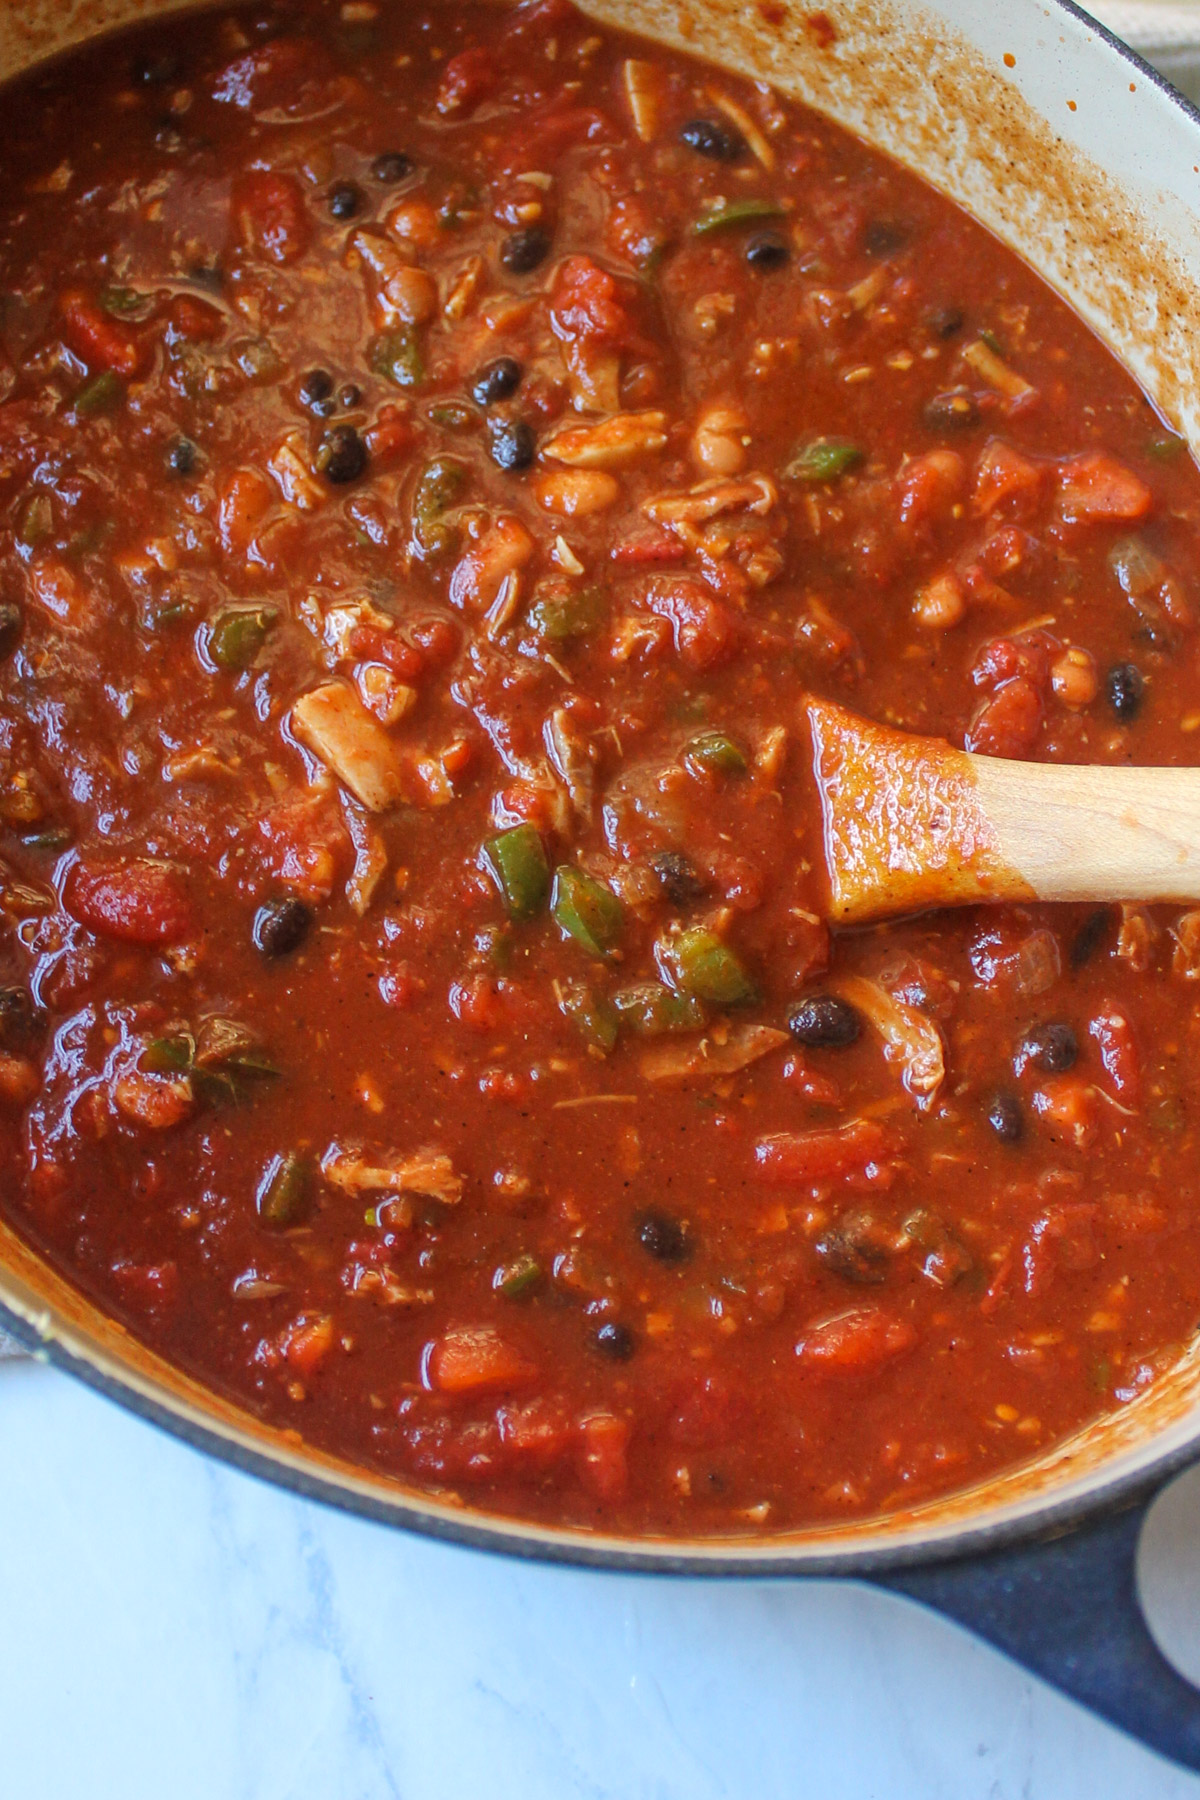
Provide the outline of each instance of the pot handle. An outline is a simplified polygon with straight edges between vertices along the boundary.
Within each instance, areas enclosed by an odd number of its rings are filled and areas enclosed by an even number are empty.
[[[1160,1652],[1146,1625],[1137,1594],[1136,1559],[1141,1530],[1154,1495],[1131,1509],[1102,1517],[1064,1537],[1030,1543],[955,1562],[872,1575],[873,1584],[909,1597],[955,1620],[1149,1747],[1189,1769],[1200,1771],[1200,1692],[1177,1673]]]

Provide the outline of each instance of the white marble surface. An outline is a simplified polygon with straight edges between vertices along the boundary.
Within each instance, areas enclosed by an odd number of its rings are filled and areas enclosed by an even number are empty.
[[[0,1367],[0,1797],[10,1800],[574,1800],[1070,1800],[1199,1800],[1200,1781],[1161,1762],[955,1628],[899,1600],[844,1583],[721,1585],[628,1578],[524,1566],[411,1539],[292,1498],[206,1460],[56,1373],[26,1363]],[[1191,1505],[1171,1555],[1192,1556]]]

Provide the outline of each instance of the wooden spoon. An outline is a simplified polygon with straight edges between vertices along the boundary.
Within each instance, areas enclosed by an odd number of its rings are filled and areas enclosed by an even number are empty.
[[[829,701],[807,701],[816,779],[822,807],[831,920],[862,923],[900,913],[990,901],[1183,901],[1200,899],[1200,769],[1029,764],[959,751],[943,740],[911,735],[865,720]]]

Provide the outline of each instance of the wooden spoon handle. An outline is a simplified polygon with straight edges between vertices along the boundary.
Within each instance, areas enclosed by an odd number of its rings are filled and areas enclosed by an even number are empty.
[[[827,701],[810,700],[807,707],[813,742],[814,767],[822,808],[831,918],[859,923],[901,912],[984,901],[1139,901],[1200,899],[1200,770],[1034,764],[976,756],[936,739],[913,736],[866,721]]]

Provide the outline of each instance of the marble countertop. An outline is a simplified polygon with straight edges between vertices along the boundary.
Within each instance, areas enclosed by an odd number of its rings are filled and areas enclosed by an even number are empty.
[[[948,1623],[906,1602],[848,1582],[706,1584],[531,1567],[410,1538],[294,1498],[206,1459],[44,1366],[0,1364],[0,1795],[14,1800],[444,1800],[964,1800],[1200,1800],[1200,1779],[1170,1767]],[[1200,1580],[1200,1529],[1192,1563]]]

